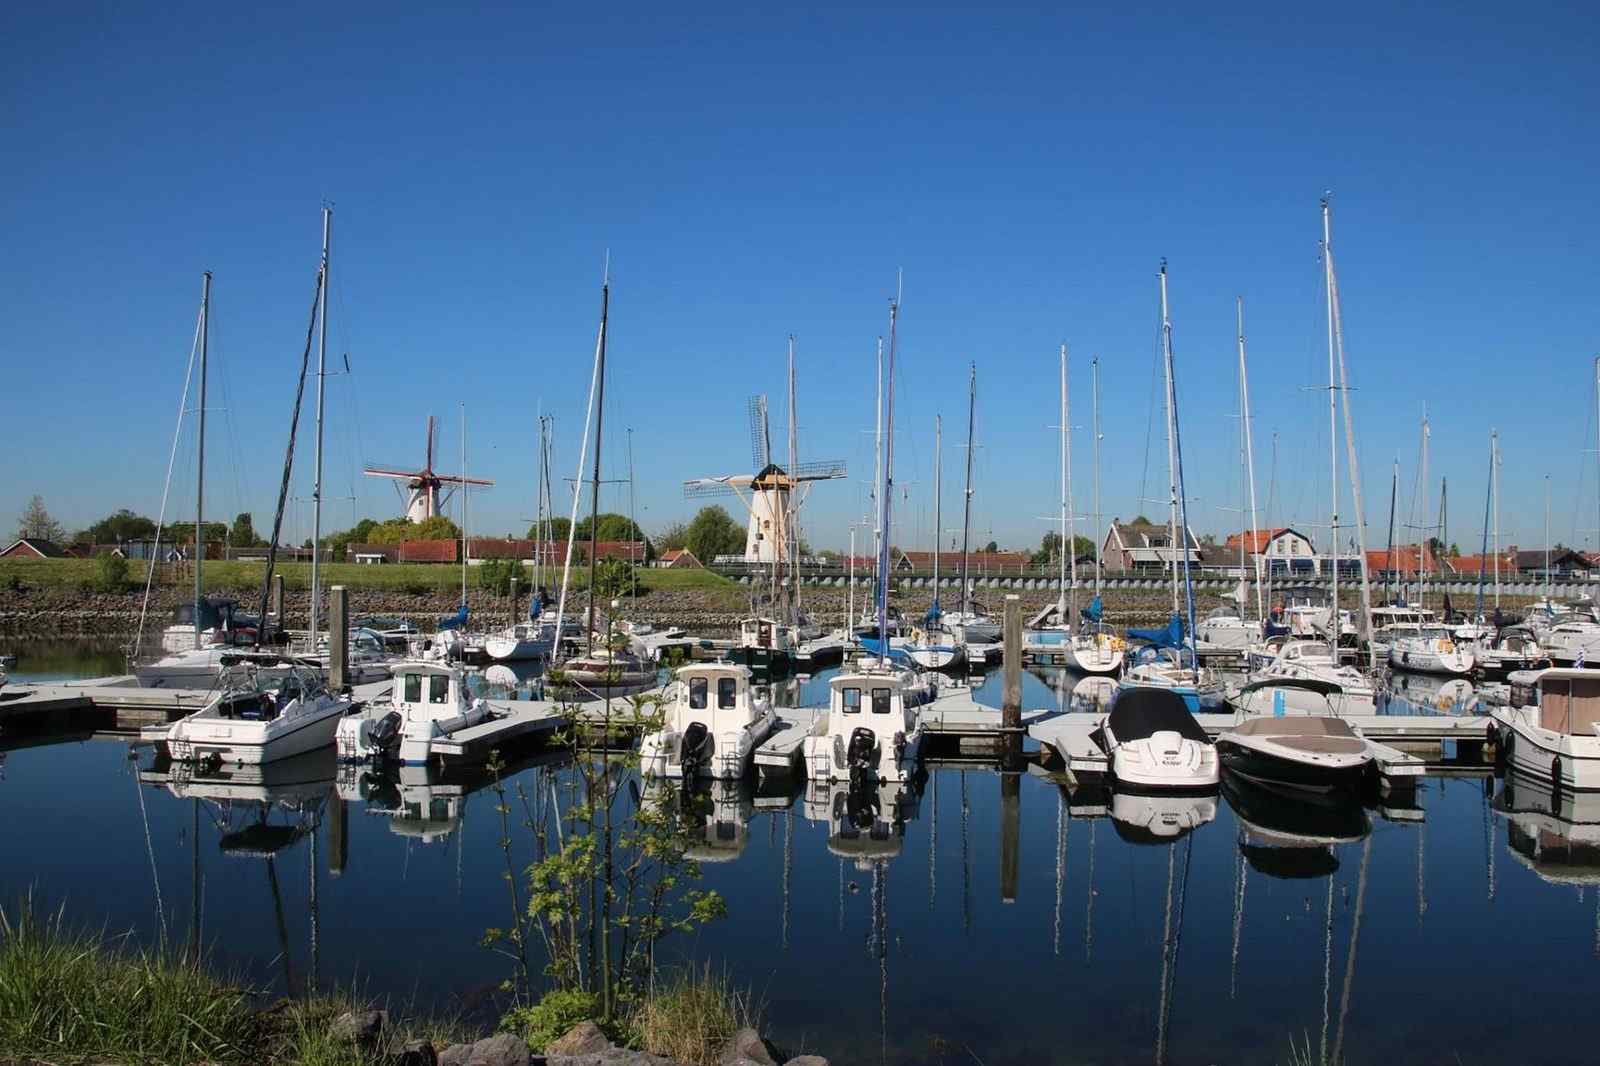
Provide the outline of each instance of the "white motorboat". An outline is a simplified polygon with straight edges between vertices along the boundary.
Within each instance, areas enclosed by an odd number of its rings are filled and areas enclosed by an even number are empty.
[[[406,652],[413,640],[420,637],[420,630],[414,622],[401,618],[385,616],[364,616],[351,621],[352,629],[367,629],[374,632],[389,650],[402,654]]]
[[[1541,635],[1540,642],[1554,664],[1571,665],[1581,666],[1591,662],[1600,663],[1600,623],[1580,616],[1568,616],[1562,620],[1552,623]]]
[[[851,860],[859,867],[866,867],[873,862],[893,860],[903,849],[906,823],[918,817],[922,792],[915,778],[901,781],[880,781],[852,785],[842,780],[813,780],[806,785],[804,809],[807,820],[828,826],[828,852],[838,857]]]
[[[1536,639],[1531,627],[1519,625],[1500,628],[1490,628],[1488,633],[1473,643],[1472,650],[1479,665],[1485,673],[1504,674],[1516,670],[1530,670],[1548,664],[1549,656]]]
[[[1162,791],[1190,790],[1205,791],[1216,789],[1219,779],[1219,767],[1216,749],[1178,692],[1161,688],[1123,688],[1092,736],[1109,758],[1112,775],[1120,787]]]
[[[808,777],[813,781],[904,781],[916,773],[922,732],[917,707],[931,697],[932,690],[908,672],[870,660],[831,678],[828,711],[818,718],[812,734],[803,741],[803,757]]]
[[[1219,607],[1214,609],[1196,624],[1196,637],[1199,644],[1209,649],[1236,650],[1246,650],[1263,636],[1261,623],[1245,620],[1235,608]]]
[[[769,617],[749,617],[740,621],[737,640],[727,655],[732,661],[755,669],[781,672],[791,668],[798,642],[794,626]]]
[[[1476,663],[1470,646],[1458,643],[1447,628],[1435,625],[1426,625],[1415,634],[1399,637],[1391,643],[1388,653],[1388,661],[1393,668],[1406,671],[1454,676],[1464,676],[1471,673]]]
[[[552,695],[567,695],[582,699],[599,699],[637,694],[658,686],[658,671],[654,664],[643,662],[629,652],[611,649],[598,645],[588,654],[567,660],[556,667],[552,681],[558,691]]]
[[[1217,753],[1227,771],[1260,783],[1319,793],[1339,791],[1355,794],[1370,777],[1374,757],[1366,740],[1346,721],[1325,709],[1324,714],[1246,715],[1216,738]]]
[[[389,677],[392,666],[399,658],[391,654],[384,639],[378,632],[362,628],[352,628],[349,632],[347,647],[347,682],[354,686],[383,680]],[[313,661],[327,674],[329,668],[331,652],[328,639],[324,636],[318,642],[316,655],[307,657],[307,661]]]
[[[1558,789],[1600,790],[1600,674],[1581,669],[1549,668],[1543,670],[1511,674],[1511,705],[1492,710],[1499,746],[1508,767],[1531,776],[1551,781]]]
[[[395,761],[408,765],[425,765],[431,760],[433,743],[488,720],[494,715],[489,703],[471,694],[463,668],[434,661],[406,660],[392,667],[393,686],[388,700],[368,705],[360,714],[346,717],[337,730],[337,748],[340,761]]]
[[[224,660],[233,660],[242,653],[240,648],[220,643],[167,654],[151,663],[135,666],[134,672],[142,688],[192,688],[208,689],[215,683],[224,666]]]
[[[269,656],[240,656],[241,661],[228,666],[219,679],[219,694],[199,710],[146,736],[162,745],[172,760],[221,764],[256,764],[272,762],[331,745],[339,721],[352,707],[350,697],[328,692],[318,671],[291,661]]]
[[[736,779],[745,775],[755,750],[772,732],[777,719],[769,700],[752,688],[749,668],[724,661],[681,666],[666,693],[662,728],[641,738],[640,765],[643,775],[664,777]]]
[[[1346,714],[1376,714],[1376,691],[1369,677],[1356,667],[1334,663],[1325,641],[1299,640],[1275,637],[1267,643],[1269,647],[1278,641],[1276,654],[1251,674],[1251,681],[1271,682],[1275,681],[1304,680],[1336,686],[1342,696],[1337,711]]]

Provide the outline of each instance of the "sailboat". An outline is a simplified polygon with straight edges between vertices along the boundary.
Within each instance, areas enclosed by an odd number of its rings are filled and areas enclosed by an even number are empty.
[[[1090,607],[1077,619],[1077,561],[1075,523],[1072,497],[1067,348],[1063,343],[1060,348],[1060,587],[1053,624],[1035,625],[1023,634],[1024,649],[1035,656],[1049,655],[1052,661],[1081,674],[1114,675],[1121,670],[1126,645],[1103,621],[1103,610],[1099,587],[1098,544],[1096,550],[1096,593]],[[1096,449],[1096,495],[1098,499],[1098,367],[1096,363],[1095,415]]]
[[[935,416],[935,501],[933,575],[933,601],[927,615],[903,637],[889,636],[892,654],[904,654],[911,662],[925,670],[944,670],[957,668],[966,662],[966,647],[944,621],[938,598],[940,575],[939,531],[942,520],[941,497],[942,420]],[[870,648],[871,640],[862,642]]]
[[[1160,275],[1162,354],[1165,372],[1169,466],[1169,541],[1175,553],[1173,567],[1173,616],[1165,630],[1128,630],[1130,639],[1145,641],[1118,682],[1121,690],[1160,689],[1177,693],[1192,712],[1219,707],[1225,698],[1225,686],[1213,671],[1200,666],[1194,645],[1194,605],[1189,563],[1189,538],[1183,477],[1170,316],[1168,312],[1166,262],[1162,260]],[[1182,556],[1183,585],[1188,625],[1179,613],[1177,557]]]
[[[976,372],[974,364],[969,373],[969,411],[964,498],[964,513],[960,577],[961,585],[960,604],[958,610],[944,614],[944,623],[963,645],[993,644],[1000,640],[1000,622],[989,617],[984,607],[971,598],[971,581],[968,568],[969,564],[973,462],[975,450],[974,432],[975,424]]]

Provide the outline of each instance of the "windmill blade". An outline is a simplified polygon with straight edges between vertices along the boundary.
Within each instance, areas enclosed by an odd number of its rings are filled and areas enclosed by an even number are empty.
[[[684,482],[684,498],[701,498],[734,495],[735,489],[731,483],[732,478],[711,478],[691,479]]]
[[[378,467],[366,467],[362,472],[367,475],[411,479],[417,479],[426,476],[424,471],[408,471]]]
[[[456,475],[434,475],[433,479],[442,484],[463,484],[477,486],[492,486],[496,483],[492,480],[467,477]]]
[[[792,472],[795,480],[811,481],[843,478],[847,476],[846,463],[842,460],[816,460],[796,464],[796,469]]]
[[[764,393],[750,397],[748,410],[753,467],[758,472],[770,465],[770,439],[768,431],[767,406],[767,398]]]

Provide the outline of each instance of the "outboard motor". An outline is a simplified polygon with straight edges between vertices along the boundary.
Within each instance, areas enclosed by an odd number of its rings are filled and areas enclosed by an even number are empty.
[[[862,776],[876,768],[878,761],[878,754],[876,737],[873,731],[866,727],[857,727],[853,731],[846,749],[847,763],[852,779]]]
[[[398,711],[390,711],[371,725],[367,738],[374,756],[392,756],[398,747],[403,719]]]
[[[680,744],[680,756],[685,780],[698,776],[698,771],[709,763],[712,739],[705,724],[697,721],[691,723],[684,732]]]

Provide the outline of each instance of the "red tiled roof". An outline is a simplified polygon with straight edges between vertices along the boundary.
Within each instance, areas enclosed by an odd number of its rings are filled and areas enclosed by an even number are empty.
[[[1263,529],[1230,534],[1226,540],[1226,547],[1238,551],[1242,541],[1247,546],[1245,550],[1255,553],[1261,553],[1272,538],[1285,531],[1289,527],[1280,527],[1272,529]]]
[[[1415,574],[1418,570],[1418,545],[1395,546],[1392,553],[1385,550],[1369,550],[1366,554],[1366,565],[1369,573],[1380,571],[1397,572],[1403,574]],[[1423,548],[1423,573],[1438,573],[1438,563],[1431,549]]]

